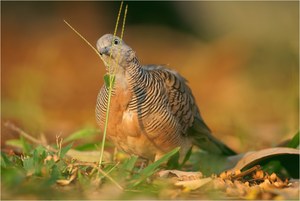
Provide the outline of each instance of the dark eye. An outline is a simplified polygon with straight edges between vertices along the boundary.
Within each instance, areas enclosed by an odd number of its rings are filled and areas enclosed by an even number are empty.
[[[117,39],[114,39],[114,43],[113,41],[114,45],[117,45],[121,42]]]

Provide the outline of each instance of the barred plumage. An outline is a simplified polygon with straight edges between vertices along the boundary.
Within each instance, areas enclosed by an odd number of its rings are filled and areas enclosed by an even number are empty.
[[[230,155],[235,153],[212,136],[210,131],[204,122],[201,117],[190,88],[188,86],[185,79],[176,72],[163,66],[153,65],[140,65],[134,51],[117,37],[107,34],[100,38],[97,43],[97,47],[105,64],[116,70],[116,76],[111,99],[111,107],[109,116],[108,137],[117,147],[129,153],[152,160],[156,160],[168,151],[176,147],[181,147],[181,153],[183,154],[194,144],[209,151]],[[97,122],[102,130],[104,127],[105,118],[108,96],[108,91],[107,86],[103,85],[97,97],[96,114]]]

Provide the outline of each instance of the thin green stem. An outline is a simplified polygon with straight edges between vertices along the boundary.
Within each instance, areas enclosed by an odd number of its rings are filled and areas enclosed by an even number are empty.
[[[105,122],[103,133],[103,135],[101,147],[99,162],[99,166],[100,168],[102,163],[104,152],[105,143],[106,139],[107,131],[109,116],[111,99],[113,84],[114,84],[115,70],[116,69],[112,69],[113,70],[112,72],[114,73],[111,73],[111,69],[112,67],[110,66],[111,64],[112,50],[111,52],[109,61],[109,78],[110,82],[109,83],[109,92],[108,96]],[[116,24],[114,32],[114,38],[116,35],[118,26],[122,9],[123,5],[123,1],[122,1],[120,6]],[[127,4],[126,6],[125,14],[124,18],[126,18],[127,10]],[[122,34],[124,31],[124,19],[123,21]],[[118,64],[118,60],[117,58],[117,62]],[[112,46],[113,48],[113,43]],[[112,66],[114,67],[116,66]],[[120,51],[119,52],[120,54]]]

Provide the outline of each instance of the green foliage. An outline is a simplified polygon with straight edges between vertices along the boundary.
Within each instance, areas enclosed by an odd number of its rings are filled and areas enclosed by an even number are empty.
[[[134,181],[130,186],[130,187],[134,187],[138,185],[142,182],[147,178],[154,174],[157,171],[159,166],[164,163],[167,163],[168,160],[178,152],[180,148],[178,147],[166,154],[158,160],[153,163],[149,165],[145,168],[138,174],[134,175],[132,179]]]
[[[23,149],[23,144],[21,140],[19,139],[10,139],[12,140],[7,140],[5,143],[5,144],[10,146],[15,147],[22,149]]]
[[[130,172],[132,172],[138,159],[138,157],[134,155],[124,161],[122,165],[122,168],[127,171]]]
[[[10,152],[6,153],[1,152],[1,168],[3,189],[1,199],[23,199],[32,196],[37,199],[126,199],[137,199],[141,197],[158,198],[165,190],[175,188],[171,186],[166,179],[158,177],[156,173],[163,168],[170,169],[176,169],[201,171],[204,175],[208,176],[225,170],[228,164],[226,158],[208,154],[199,150],[189,151],[183,160],[179,160],[179,147],[173,150],[163,156],[158,160],[148,165],[136,156],[132,156],[124,159],[124,155],[119,158],[119,162],[111,161],[102,164],[100,170],[96,163],[79,161],[70,158],[70,148],[76,149],[79,147],[74,147],[72,142],[61,147],[57,147],[57,145],[49,145],[49,147],[31,145],[25,139],[21,138],[18,140],[11,140],[6,143],[22,150],[21,154],[17,155]],[[281,175],[285,175],[290,170],[282,168],[282,163],[273,160],[263,166],[264,170],[271,173],[275,172]],[[80,145],[81,149],[93,150],[84,153],[91,153],[98,149],[94,143]],[[69,141],[84,138],[83,132],[79,131],[72,135]],[[109,197],[100,197],[110,193],[110,191],[115,192]],[[96,197],[91,196],[96,192],[102,192]],[[113,188],[108,191],[107,188]]]
[[[8,154],[1,152],[1,162],[2,182],[5,187],[3,190],[6,192],[2,197],[3,199],[14,198],[17,196],[35,195],[38,199],[60,199],[69,198],[75,195],[82,196],[75,192],[71,195],[67,192],[63,194],[57,190],[58,186],[58,179],[67,182],[74,174],[78,176],[71,183],[75,184],[86,191],[95,188],[95,182],[101,184],[110,183],[112,180],[123,185],[127,193],[124,192],[122,197],[129,199],[136,196],[136,193],[132,194],[131,189],[137,188],[141,189],[141,195],[149,194],[153,195],[158,192],[157,185],[145,183],[146,179],[150,177],[159,170],[162,164],[166,164],[169,159],[178,153],[179,148],[174,149],[155,162],[142,169],[138,164],[139,160],[137,156],[132,156],[118,163],[110,163],[103,165],[102,170],[105,174],[100,173],[100,178],[97,169],[92,164],[88,165],[76,165],[76,174],[73,172],[76,161],[70,160],[66,155],[73,145],[73,143],[65,145],[56,151],[51,151],[43,146],[34,146],[30,144],[23,138],[18,140],[10,140],[7,144],[20,148],[24,151],[21,155]],[[83,135],[77,133],[68,139],[79,139]],[[57,145],[52,145],[53,149],[57,148]],[[110,175],[109,178],[105,175]]]
[[[287,146],[291,148],[298,148],[299,146],[299,130],[294,136],[290,142],[289,142]]]
[[[107,88],[110,88],[111,85],[113,89],[113,87],[115,82],[115,75],[111,75],[108,74],[104,75],[104,82]]]
[[[30,144],[24,139],[25,138],[21,136],[20,139],[22,147],[24,154],[29,154],[29,153],[32,148]]]
[[[95,148],[99,147],[99,142],[98,144],[92,143],[87,143],[85,144],[84,144],[76,146],[76,147],[75,149],[79,151],[84,151],[95,150]]]
[[[73,144],[74,143],[71,143],[61,149],[60,152],[59,156],[62,158],[63,158],[68,151],[72,148]]]
[[[99,130],[94,128],[86,128],[82,129],[73,133],[70,135],[65,139],[64,140],[65,143],[68,142],[74,141],[80,139],[84,139],[88,137],[97,135],[99,132]]]

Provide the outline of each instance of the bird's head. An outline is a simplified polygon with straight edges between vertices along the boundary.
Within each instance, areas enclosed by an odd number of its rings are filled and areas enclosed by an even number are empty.
[[[107,67],[120,66],[124,68],[128,67],[135,57],[135,53],[132,49],[132,48],[127,45],[123,40],[118,37],[111,34],[105,34],[99,39],[98,40],[96,45],[97,47],[98,52],[99,52],[104,63]]]

